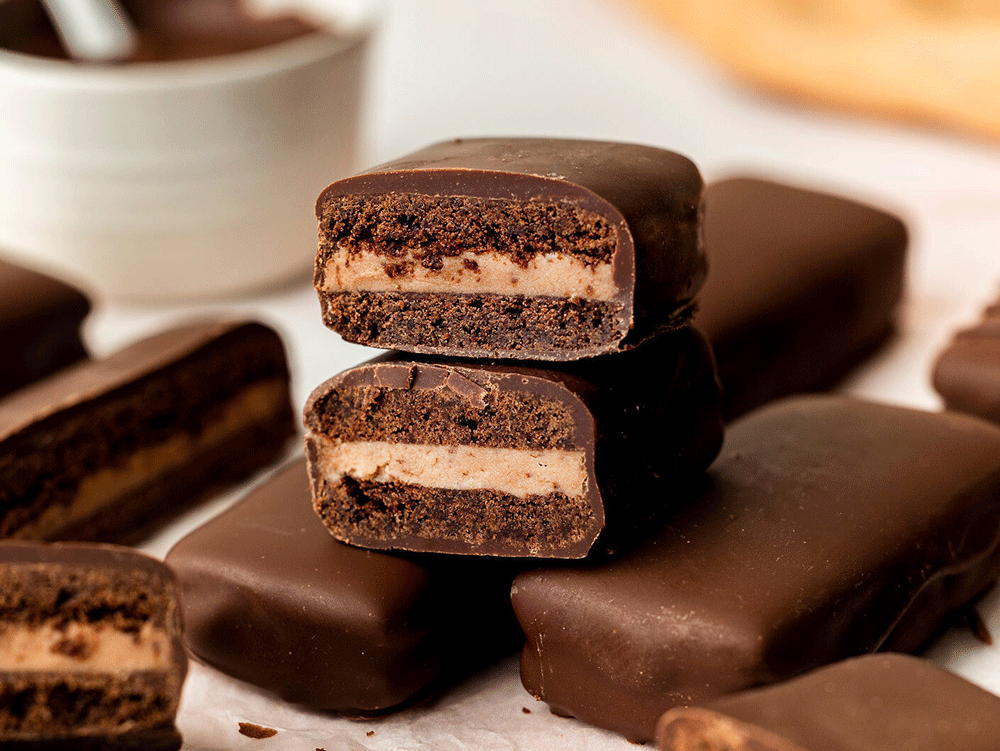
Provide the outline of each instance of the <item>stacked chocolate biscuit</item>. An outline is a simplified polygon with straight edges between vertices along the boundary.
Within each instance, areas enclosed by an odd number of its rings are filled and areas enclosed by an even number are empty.
[[[584,141],[483,139],[447,142],[328,187],[319,198],[320,242],[315,279],[326,323],[351,341],[401,350],[336,376],[316,389],[306,407],[307,447],[316,510],[337,539],[364,547],[521,557],[584,558],[598,539],[611,548],[676,500],[715,457],[721,438],[719,392],[707,343],[689,324],[706,266],[700,224],[703,183],[696,167],[683,156],[652,147]]]

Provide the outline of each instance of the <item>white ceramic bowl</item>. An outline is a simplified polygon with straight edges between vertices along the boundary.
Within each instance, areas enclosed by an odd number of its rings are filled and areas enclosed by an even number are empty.
[[[45,266],[60,269],[114,298],[161,299],[228,294],[254,290],[288,279],[310,267],[316,249],[315,199],[325,185],[355,169],[360,104],[368,44],[377,10],[365,0],[312,0],[313,19],[321,12],[337,30],[335,34],[317,33],[249,52],[201,60],[108,67],[94,67],[0,51],[0,248]]]

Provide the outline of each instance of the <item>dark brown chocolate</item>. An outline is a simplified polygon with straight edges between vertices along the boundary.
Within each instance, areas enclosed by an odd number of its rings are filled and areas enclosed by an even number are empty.
[[[1000,428],[957,413],[931,413],[834,397],[800,397],[779,402],[749,414],[729,427],[721,455],[708,473],[703,495],[635,550],[604,566],[540,570],[519,575],[513,586],[513,606],[527,636],[520,671],[527,690],[560,711],[642,742],[651,740],[657,718],[672,706],[698,704],[725,694],[786,678],[833,661],[880,649],[915,650],[942,624],[946,616],[988,586],[1000,571]]]
[[[979,416],[991,421],[1000,423],[1000,304],[995,304],[985,311],[981,321],[975,326],[959,332],[946,350],[941,353],[934,367],[933,378],[934,387],[944,399],[947,408]]]
[[[138,47],[125,63],[141,63],[196,59],[243,52],[291,40],[317,31],[318,27],[294,14],[258,15],[239,0],[119,0],[137,34]],[[67,53],[40,0],[3,0],[0,4],[0,49],[36,56],[68,60]]]
[[[248,495],[242,502],[180,541],[166,557],[182,584],[187,643],[194,654],[211,665],[298,704],[356,715],[388,711],[515,648],[521,641],[509,607],[510,570],[500,561],[454,557],[410,558],[354,548],[335,541],[313,513],[305,462],[297,461]]]
[[[112,546],[4,542],[0,548],[0,746],[15,749],[69,748],[120,749],[179,749],[180,737],[173,725],[188,664],[182,644],[178,586],[165,565],[136,551]]]
[[[705,338],[690,327],[661,336],[628,352],[549,368],[521,364],[384,356],[334,377],[315,389],[305,408],[306,440],[316,510],[337,539],[364,547],[481,555],[583,558],[594,548],[614,548],[637,527],[690,497],[696,480],[718,452],[722,434],[718,386]]]
[[[728,419],[784,395],[829,389],[888,338],[894,329],[895,311],[902,294],[907,242],[906,228],[897,218],[883,211],[847,199],[758,179],[734,178],[710,185],[706,192],[705,236],[710,272],[699,299],[694,322],[712,341],[724,394],[724,412]]]
[[[3,365],[0,369],[0,397],[87,357],[80,335],[81,323],[90,310],[90,302],[80,291],[58,280],[0,259],[0,340],[3,344]]]
[[[657,744],[662,751],[992,751],[1000,747],[1000,698],[922,659],[898,654],[882,654],[847,660],[775,686],[744,692],[695,708],[676,708],[664,715],[657,728]]]
[[[701,176],[689,159],[661,149],[629,144],[552,139],[459,139],[432,146],[326,188],[316,202],[321,234],[314,279],[326,324],[350,341],[380,347],[440,355],[569,361],[617,351],[689,322],[694,298],[706,275],[700,236]]]
[[[0,401],[0,536],[36,539],[133,540],[224,486],[245,478],[279,458],[295,430],[288,393],[288,369],[279,335],[261,323],[216,321],[179,327],[142,340],[102,360],[83,362]]]

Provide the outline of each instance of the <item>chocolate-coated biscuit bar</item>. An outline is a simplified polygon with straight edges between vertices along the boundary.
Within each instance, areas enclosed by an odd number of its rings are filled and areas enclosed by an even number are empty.
[[[994,422],[1000,422],[1000,302],[988,308],[984,313],[981,321],[975,326],[957,333],[949,347],[941,353],[935,365],[933,376],[934,387],[944,399],[947,408],[976,415]]]
[[[696,708],[675,708],[662,717],[656,732],[660,751],[874,751],[993,751],[1000,747],[1000,698],[922,659],[900,654],[878,654],[844,661],[777,685],[732,695]]]
[[[0,537],[121,541],[134,539],[214,491],[242,479],[278,458],[295,430],[288,393],[288,373],[283,346],[276,332],[260,323],[215,321],[176,327],[140,341],[104,359],[81,363],[0,401]]]
[[[784,395],[829,389],[894,331],[894,313],[902,293],[907,240],[906,228],[897,218],[881,210],[839,197],[754,178],[735,178],[711,184],[706,191],[705,240],[710,272],[699,298],[694,322],[712,342],[724,393],[724,411],[728,419]]]
[[[549,368],[537,364],[413,358],[397,354],[378,358],[332,378],[315,390],[305,406],[306,445],[317,512],[337,539],[364,547],[465,554],[584,558],[600,536],[600,548],[616,548],[624,537],[666,508],[688,499],[694,483],[717,453],[721,440],[718,385],[705,338],[689,327],[659,337],[628,352]]]
[[[633,551],[606,565],[527,572],[515,579],[512,603],[527,637],[520,670],[525,687],[557,710],[640,741],[651,740],[657,718],[671,706],[699,704],[721,695],[787,678],[830,662],[884,648],[903,652],[918,648],[943,622],[947,614],[979,594],[1000,573],[1000,428],[958,413],[931,413],[834,397],[797,397],[752,412],[729,427],[720,457],[707,473],[704,494]]]
[[[166,560],[182,584],[187,641],[193,653],[222,671],[262,687],[290,702],[360,716],[393,709],[449,679],[460,677],[519,645],[520,635],[509,607],[509,587],[513,574],[501,561],[458,557],[412,558],[354,548],[334,540],[313,512],[305,463],[303,459],[285,468],[228,511],[186,537],[171,550]]]
[[[463,139],[440,143],[325,188],[316,205],[321,230],[315,277],[325,324],[351,341],[372,346],[439,355],[547,360],[572,360],[621,350],[660,332],[689,322],[692,304],[705,275],[699,212],[703,183],[696,167],[684,157],[662,149],[629,144],[553,139]]]
[[[0,370],[0,397],[86,357],[86,352],[80,338],[80,326],[90,309],[89,300],[78,290],[53,278],[0,259],[0,341],[4,345],[3,366]]]
[[[30,749],[148,749],[170,751],[180,748],[180,736],[173,724],[188,663],[181,640],[179,590],[171,573],[162,563],[131,549],[102,545],[33,543],[6,541],[0,543],[0,747],[22,751]]]

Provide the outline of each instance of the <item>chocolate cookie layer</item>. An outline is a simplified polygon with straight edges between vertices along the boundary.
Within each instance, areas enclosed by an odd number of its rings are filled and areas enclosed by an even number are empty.
[[[758,179],[736,178],[712,184],[706,191],[705,238],[711,272],[700,295],[694,321],[712,343],[724,392],[725,413],[728,419],[786,394],[829,389],[894,331],[894,313],[902,293],[907,241],[906,227],[892,215],[854,201]]]
[[[187,665],[182,643],[177,585],[165,565],[138,552],[111,546],[6,542],[0,543],[0,741],[4,748],[137,748],[140,739],[153,749],[180,748],[180,738],[173,726]]]
[[[410,558],[354,548],[335,541],[313,512],[305,463],[301,460],[284,469],[234,507],[178,542],[166,559],[182,584],[188,645],[197,656],[224,671],[299,704],[357,715],[391,710],[435,686],[465,674],[519,645],[521,638],[509,606],[510,571],[501,561],[452,557]]]
[[[0,397],[86,357],[86,352],[80,338],[81,323],[90,310],[89,300],[76,289],[53,278],[0,259],[0,340],[4,348],[3,366],[0,370]]]
[[[958,333],[951,344],[939,357],[935,365],[933,376],[934,386],[944,399],[947,408],[973,414],[995,422],[1000,422],[1000,303],[986,309],[981,321],[975,326]]]
[[[1000,573],[1000,428],[956,413],[930,413],[828,396],[784,400],[748,415],[730,426],[720,457],[707,474],[705,493],[638,548],[605,566],[541,570],[520,575],[513,585],[513,605],[527,637],[520,667],[525,688],[557,710],[640,741],[651,740],[657,718],[671,706],[697,704],[731,692],[792,676],[823,664],[883,648],[914,650],[941,625],[946,614],[981,592]]]
[[[847,660],[778,685],[736,694],[697,708],[676,708],[665,714],[658,725],[657,742],[662,751],[865,751],[877,749],[905,749],[909,751],[992,751],[1000,746],[1000,698],[922,659],[898,654],[883,654]]]
[[[689,498],[694,480],[716,456],[721,440],[718,386],[705,339],[690,327],[663,335],[629,352],[551,368],[505,363],[407,358],[399,354],[384,356],[334,377],[314,390],[305,409],[306,443],[316,510],[337,539],[364,547],[484,555],[583,558],[600,538],[604,547],[617,547],[623,536],[670,506]]]
[[[130,540],[193,504],[210,492],[244,478],[278,458],[295,429],[288,394],[288,372],[283,347],[276,333],[262,324],[224,321],[194,324],[169,330],[129,346],[105,359],[81,363],[0,402],[0,536],[39,539]]]
[[[315,277],[325,324],[353,342],[420,353],[541,360],[572,360],[617,351],[689,321],[694,297],[706,274],[698,227],[702,180],[695,166],[682,156],[656,148],[629,144],[551,139],[463,139],[437,144],[326,188],[316,203],[321,232]]]

